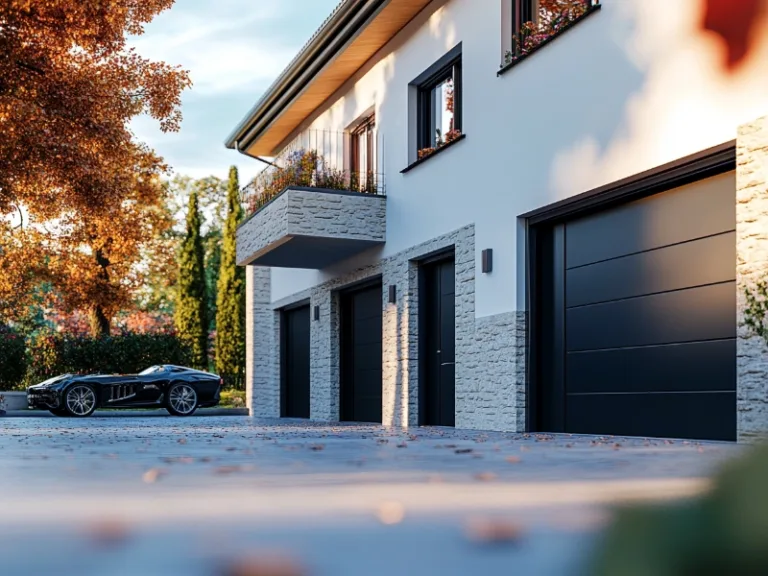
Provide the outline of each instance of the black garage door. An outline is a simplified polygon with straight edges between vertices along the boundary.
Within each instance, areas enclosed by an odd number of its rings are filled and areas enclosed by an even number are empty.
[[[541,428],[576,433],[733,440],[736,434],[736,389],[735,182],[732,172],[553,226],[544,238],[540,283],[542,334],[539,356]]]
[[[341,419],[345,421],[378,423],[382,423],[382,285],[377,284],[341,294]]]
[[[284,311],[281,330],[282,338],[282,389],[281,416],[289,418],[310,418],[310,306],[303,306],[299,308]]]

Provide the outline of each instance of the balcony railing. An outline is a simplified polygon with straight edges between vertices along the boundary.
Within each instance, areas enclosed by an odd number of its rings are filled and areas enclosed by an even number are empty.
[[[353,160],[351,136],[345,132],[322,131],[313,130],[304,132],[271,161],[271,165],[258,174],[243,190],[243,202],[249,215],[257,212],[288,188],[311,188],[357,192],[362,194],[385,195],[385,184],[383,174],[375,169],[380,165],[379,150],[382,150],[377,132],[369,142],[373,146],[371,163],[366,157],[355,162],[374,169],[355,170],[352,166]]]

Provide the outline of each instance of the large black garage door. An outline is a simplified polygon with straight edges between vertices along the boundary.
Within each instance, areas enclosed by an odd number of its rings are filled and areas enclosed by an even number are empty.
[[[345,421],[378,423],[382,423],[382,285],[378,283],[373,285],[343,293],[341,299],[341,419]]]
[[[553,226],[542,238],[544,260],[539,280],[543,327],[539,358],[541,421],[543,429],[579,433],[733,440],[736,434],[736,389],[735,182],[732,172]]]
[[[283,312],[282,333],[282,391],[281,416],[289,418],[310,418],[310,309],[308,305]]]

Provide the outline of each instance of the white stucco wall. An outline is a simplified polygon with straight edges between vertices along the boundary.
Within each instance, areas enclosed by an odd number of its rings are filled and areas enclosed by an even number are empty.
[[[501,49],[500,18],[502,0],[436,0],[306,124],[313,129],[343,130],[374,104],[383,145],[381,152],[387,187],[387,245],[332,270],[318,271],[274,269],[272,276],[272,297],[275,302],[336,275],[474,223],[476,260],[484,248],[494,248],[494,273],[476,276],[476,315],[480,317],[523,309],[518,269],[522,264],[517,215],[735,138],[738,125],[768,113],[768,41],[758,46],[758,53],[736,77],[727,78],[719,71],[720,45],[696,31],[700,16],[698,0],[601,0],[604,8],[501,77],[496,77]],[[463,42],[464,112],[464,141],[404,175],[399,173],[408,163],[408,83],[459,42]]]

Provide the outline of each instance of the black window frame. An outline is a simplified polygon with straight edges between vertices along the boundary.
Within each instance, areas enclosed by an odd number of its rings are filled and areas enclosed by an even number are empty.
[[[422,149],[434,147],[433,140],[435,135],[433,130],[435,113],[433,107],[432,90],[449,78],[453,79],[454,101],[454,129],[463,134],[463,99],[462,44],[456,46],[411,83],[417,91],[416,130],[416,155]]]

